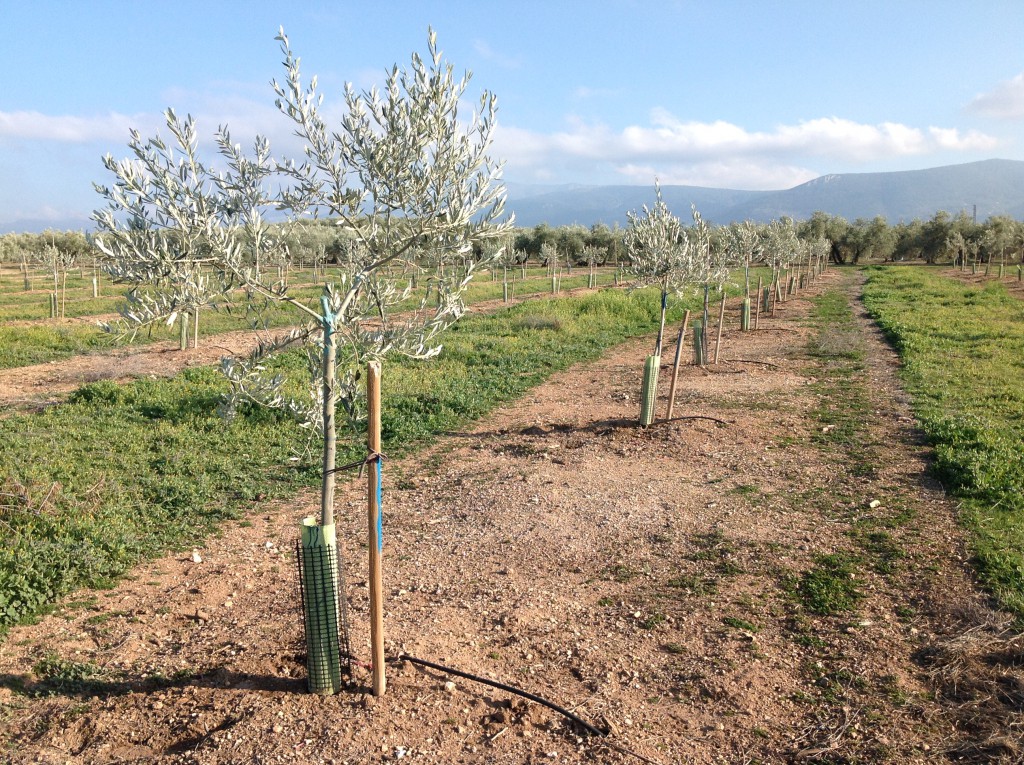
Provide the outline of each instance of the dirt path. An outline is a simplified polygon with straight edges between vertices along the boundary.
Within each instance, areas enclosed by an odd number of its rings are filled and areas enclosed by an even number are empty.
[[[427,763],[643,762],[677,763],[945,761],[964,746],[966,731],[952,727],[922,658],[975,624],[984,608],[970,581],[954,507],[924,472],[928,457],[896,379],[897,359],[856,306],[855,331],[814,342],[856,345],[865,363],[847,375],[844,357],[808,355],[818,331],[807,322],[810,302],[796,298],[754,333],[726,332],[725,363],[709,369],[684,368],[675,412],[721,419],[681,419],[640,431],[635,424],[646,337],[567,371],[463,433],[452,433],[422,455],[386,466],[385,573],[387,653],[402,652],[523,687],[612,730],[607,738],[588,740],[556,714],[496,690],[405,663],[389,666],[389,692],[380,700],[366,695],[367,669],[357,665],[355,691],[324,699],[305,694],[304,643],[296,603],[294,544],[298,520],[318,505],[310,494],[281,506],[260,506],[201,550],[165,557],[108,592],[82,593],[78,604],[11,633],[0,648],[0,745],[13,762],[355,763],[405,761]],[[367,660],[363,482],[354,479],[340,491],[355,653]],[[829,272],[808,294],[831,288],[856,296],[856,280]]]

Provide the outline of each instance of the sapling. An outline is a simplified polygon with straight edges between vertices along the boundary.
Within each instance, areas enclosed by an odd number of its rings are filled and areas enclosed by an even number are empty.
[[[258,136],[247,154],[224,127],[216,132],[220,168],[215,169],[199,157],[196,123],[167,110],[166,120],[172,144],[158,136],[144,141],[134,130],[129,145],[135,157],[122,162],[103,160],[115,179],[111,187],[96,187],[109,206],[94,215],[107,270],[115,277],[142,285],[123,313],[122,326],[130,333],[143,326],[173,320],[181,310],[203,304],[219,307],[243,301],[257,331],[263,307],[274,303],[292,308],[301,325],[277,337],[262,333],[257,349],[246,358],[226,358],[222,366],[231,386],[224,408],[229,415],[245,400],[285,410],[324,439],[321,523],[333,523],[335,408],[339,406],[354,429],[364,417],[361,368],[394,353],[426,359],[440,352],[440,334],[463,314],[462,294],[476,270],[488,263],[468,260],[465,270],[437,273],[443,266],[463,262],[475,243],[500,237],[512,221],[505,219],[501,167],[489,158],[497,100],[485,91],[471,114],[461,114],[470,74],[456,78],[451,65],[444,62],[431,29],[426,59],[414,54],[409,68],[391,68],[383,91],[345,88],[345,113],[337,126],[327,126],[315,77],[304,85],[298,62],[282,29],[277,38],[284,58],[285,81],[273,84],[277,105],[305,146],[303,159],[275,161],[266,138]],[[310,215],[331,217],[349,244],[337,258],[337,280],[326,284],[321,299],[312,305],[291,295],[285,282],[268,279],[265,264],[280,262],[289,226]],[[308,397],[286,396],[282,376],[267,376],[264,365],[269,355],[298,343],[307,346],[312,374]],[[395,308],[412,294],[400,274],[424,270],[431,274],[427,291],[414,309],[396,315]],[[278,209],[288,214],[286,223],[268,223],[267,214]],[[319,246],[314,252],[321,264],[327,258]]]
[[[713,241],[711,229],[693,205],[692,210],[693,224],[684,232],[690,244],[693,267],[693,281],[703,292],[703,302],[701,330],[702,359],[707,359],[710,292],[712,288],[723,292],[728,279],[731,266],[728,249]]]
[[[641,425],[647,426],[653,422],[654,402],[657,386],[657,379],[663,347],[665,322],[669,295],[681,296],[698,271],[690,241],[684,232],[679,219],[672,214],[662,198],[660,185],[656,183],[656,202],[652,208],[644,206],[642,215],[632,212],[627,213],[628,225],[623,240],[628,259],[627,271],[636,278],[632,289],[657,285],[660,293],[660,322],[654,352],[646,362],[642,396]]]
[[[781,281],[782,275],[795,258],[798,242],[792,220],[787,217],[772,221],[762,230],[762,246],[765,264],[772,270],[772,281],[775,297],[772,308],[773,316],[776,303],[782,290]]]
[[[596,266],[606,258],[606,253],[599,248],[592,245],[585,245],[580,256],[582,260],[588,267],[588,287],[592,289],[597,287],[597,281]]]

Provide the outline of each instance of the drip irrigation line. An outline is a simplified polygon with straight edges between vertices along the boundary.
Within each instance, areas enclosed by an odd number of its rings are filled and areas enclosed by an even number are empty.
[[[602,731],[568,710],[530,692],[502,683],[455,669],[439,664],[405,654],[400,654],[392,661],[407,661],[490,686],[522,697],[542,705],[562,715],[575,723],[592,735],[602,737],[607,736],[607,731]]]
[[[691,416],[681,416],[668,419],[660,420],[652,424],[666,423],[670,422],[688,420],[694,420],[698,419],[709,420],[721,425],[726,426],[733,424],[714,417],[697,415],[693,415]]]
[[[740,363],[757,364],[779,369],[780,367],[775,364],[763,361],[742,359],[723,359],[727,362],[736,363]]]

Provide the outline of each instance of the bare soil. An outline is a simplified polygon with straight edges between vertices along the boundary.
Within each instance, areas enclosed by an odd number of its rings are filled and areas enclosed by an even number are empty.
[[[946,690],[955,670],[935,658],[991,613],[972,583],[954,505],[926,474],[929,456],[896,378],[898,359],[856,305],[859,337],[868,361],[861,387],[868,399],[857,459],[823,438],[819,409],[838,404],[822,387],[828,361],[808,355],[810,302],[798,296],[753,332],[725,331],[722,364],[682,369],[674,421],[637,428],[639,383],[651,338],[627,342],[598,361],[571,368],[461,433],[450,433],[416,457],[385,463],[385,575],[387,655],[409,654],[520,687],[572,710],[610,734],[593,738],[548,709],[493,688],[400,661],[388,665],[388,693],[377,699],[368,693],[365,482],[354,477],[338,492],[356,665],[351,690],[330,698],[307,694],[294,547],[299,520],[319,506],[311,492],[279,505],[261,504],[202,548],[155,560],[108,592],[85,592],[39,623],[13,629],[0,649],[0,760],[51,763],[179,762],[184,763],[539,763],[947,762],[967,755],[977,731],[953,716]],[[852,610],[819,616],[800,599],[801,578],[837,553],[861,556],[852,581],[860,596]],[[857,279],[829,272],[805,294],[836,287],[856,296]],[[900,552],[884,567],[864,540],[865,528]],[[989,761],[1013,755],[1009,745],[984,750]],[[665,411],[668,370],[662,374],[659,414]]]

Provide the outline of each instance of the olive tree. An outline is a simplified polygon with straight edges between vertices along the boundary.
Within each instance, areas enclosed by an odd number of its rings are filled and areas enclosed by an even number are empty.
[[[428,56],[413,54],[410,66],[389,70],[383,90],[358,91],[346,84],[344,113],[338,125],[327,124],[315,76],[306,84],[283,29],[277,37],[284,60],[285,79],[273,83],[278,108],[304,144],[304,157],[273,160],[267,139],[259,135],[246,153],[223,126],[215,134],[218,155],[211,164],[201,158],[195,121],[166,111],[170,141],[131,134],[132,159],[116,162],[108,155],[103,164],[115,176],[112,186],[96,186],[108,205],[94,214],[107,270],[118,279],[142,285],[121,318],[127,330],[174,319],[180,310],[198,305],[226,306],[243,301],[248,314],[258,318],[263,307],[274,303],[292,308],[298,325],[277,337],[262,333],[257,349],[248,357],[224,359],[223,368],[231,386],[224,410],[230,415],[243,400],[284,409],[323,437],[322,524],[333,523],[335,411],[339,405],[353,426],[365,416],[359,373],[366,363],[394,354],[426,359],[440,352],[440,334],[463,314],[463,290],[484,262],[466,259],[475,244],[501,236],[512,221],[503,221],[505,195],[500,166],[489,158],[497,103],[486,90],[467,116],[463,102],[471,74],[456,77],[452,65],[443,61],[433,30],[428,31]],[[328,216],[347,243],[336,257],[338,280],[327,284],[317,304],[290,295],[287,284],[270,278],[268,266],[286,259],[289,224]],[[298,343],[307,347],[311,373],[309,395],[297,399],[283,393],[284,379],[265,375],[265,361],[270,354]],[[394,309],[413,294],[408,274],[426,269],[429,285],[416,307],[400,313]],[[458,262],[464,268],[441,270],[434,267]],[[287,216],[284,224],[267,220],[272,214]]]
[[[687,286],[692,284],[699,272],[696,254],[678,218],[672,213],[662,198],[660,185],[656,184],[656,201],[653,207],[644,206],[641,214],[631,211],[627,213],[628,224],[623,241],[629,259],[625,270],[635,279],[634,288],[656,286],[660,289],[661,305],[661,317],[654,355],[661,356],[666,312],[669,295],[681,297]]]
[[[731,259],[729,248],[722,241],[715,241],[711,228],[694,206],[691,207],[693,223],[685,232],[692,252],[692,261],[694,265],[692,282],[701,290],[703,298],[701,335],[701,345],[706,359],[708,346],[707,335],[709,317],[710,289],[723,290],[729,277],[731,268],[734,264]]]

